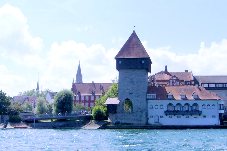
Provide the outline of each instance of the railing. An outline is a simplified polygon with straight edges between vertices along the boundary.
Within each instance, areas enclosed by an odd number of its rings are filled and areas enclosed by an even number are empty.
[[[184,111],[179,111],[175,110],[171,111],[166,110],[168,111],[164,111],[165,115],[201,115],[202,113],[203,112],[198,110]]]

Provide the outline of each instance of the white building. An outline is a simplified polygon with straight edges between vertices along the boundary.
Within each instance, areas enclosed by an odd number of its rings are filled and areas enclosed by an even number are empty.
[[[54,103],[54,98],[57,93],[58,92],[52,92],[48,91],[46,95],[46,101],[51,104]]]
[[[165,87],[149,87],[147,96],[148,104],[148,124],[165,125],[188,125],[186,126],[195,125],[220,125],[220,118],[224,111],[223,105],[224,103],[216,94],[208,91],[201,87],[191,86],[169,86]]]

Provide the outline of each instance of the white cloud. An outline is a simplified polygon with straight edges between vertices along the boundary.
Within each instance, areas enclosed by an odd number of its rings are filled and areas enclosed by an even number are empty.
[[[1,32],[0,39],[0,43],[1,53],[10,54],[11,56],[15,55],[19,55],[29,53],[36,53],[36,52],[41,50],[42,48],[43,42],[42,44],[42,39],[38,37],[33,37],[30,33],[28,29],[29,29],[29,27],[27,23],[27,19],[23,14],[18,8],[8,4],[6,4],[1,7],[0,8],[0,34]]]
[[[196,53],[190,53],[182,55],[179,55],[173,52],[170,47],[153,49],[148,49],[153,63],[152,66],[152,74],[153,74],[161,70],[164,70],[164,66],[168,64],[169,71],[182,71],[187,70],[191,71],[196,75],[222,75],[227,74],[226,66],[227,62],[226,57],[227,59],[227,40],[224,39],[220,42],[212,42],[211,45],[206,47],[204,42],[201,42],[201,43],[200,47]]]
[[[6,5],[0,7],[0,71],[0,85],[2,90],[12,96],[24,91],[35,88],[39,72],[40,86],[43,89],[50,89],[56,91],[66,88],[69,89],[71,88],[72,79],[75,78],[78,63],[81,62],[82,73],[84,82],[89,82],[93,81],[98,82],[110,82],[118,76],[115,66],[115,56],[119,50],[119,48],[115,49],[114,48],[108,49],[99,44],[88,45],[84,43],[79,43],[73,40],[58,42],[53,42],[50,46],[46,46],[44,51],[42,39],[34,36],[30,33],[27,19],[19,9],[6,3]],[[197,75],[214,74],[212,75],[223,74],[227,74],[226,66],[227,62],[227,40],[224,39],[219,42],[212,42],[209,46],[202,42],[196,53],[189,53],[182,55],[180,55],[171,50],[171,47],[153,48],[149,48],[146,41],[143,43],[150,56],[153,63],[152,66],[152,74],[164,69],[164,65],[168,65],[169,71],[183,71],[187,69]],[[116,39],[112,41],[118,47],[120,42],[122,45],[127,40]]]

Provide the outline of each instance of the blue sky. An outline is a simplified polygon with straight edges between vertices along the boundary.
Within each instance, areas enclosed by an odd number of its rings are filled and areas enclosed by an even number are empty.
[[[20,92],[35,88],[38,79],[43,90],[48,89],[56,91],[66,88],[71,88],[72,79],[75,77],[77,65],[80,59],[81,63],[82,73],[85,82],[109,82],[117,77],[117,73],[115,69],[114,57],[135,28],[140,39],[143,43],[152,60],[152,74],[153,74],[163,69],[166,64],[171,71],[183,71],[187,69],[197,75],[222,75],[227,74],[226,66],[227,48],[227,1],[221,0],[217,1],[209,0],[187,0],[183,1],[177,0],[152,0],[148,1],[124,0],[125,1],[115,0],[106,1],[102,0],[92,0],[88,1],[70,0],[65,1],[59,0],[34,0],[8,1],[1,0],[0,5],[0,69],[1,79],[0,84],[5,92],[10,95],[16,95]]]

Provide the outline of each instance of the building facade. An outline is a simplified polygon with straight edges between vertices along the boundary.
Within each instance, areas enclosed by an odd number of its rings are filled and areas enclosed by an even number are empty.
[[[202,87],[192,86],[167,86],[165,87],[149,87],[147,96],[148,104],[148,124],[165,125],[189,125],[187,126],[196,125],[220,125],[220,119],[224,111],[224,103],[215,93],[211,93]]]
[[[81,68],[80,63],[79,63],[76,75],[76,81],[73,80],[71,91],[73,92],[74,96],[74,104],[90,108],[94,106],[95,105],[95,101],[98,99],[107,92],[107,90],[111,87],[112,83],[97,83],[93,82],[89,83],[83,83]]]
[[[106,103],[109,113],[109,119],[115,124],[125,124],[144,125],[148,124],[153,125],[157,124],[162,125],[220,125],[220,119],[224,113],[223,102],[219,96],[214,93],[207,90],[203,87],[196,84],[192,72],[184,71],[186,72],[168,72],[166,65],[165,70],[153,75],[148,78],[148,72],[151,72],[151,61],[149,56],[135,32],[134,30],[133,32],[116,56],[116,68],[119,72],[118,93],[118,98],[111,98],[107,99]]]

